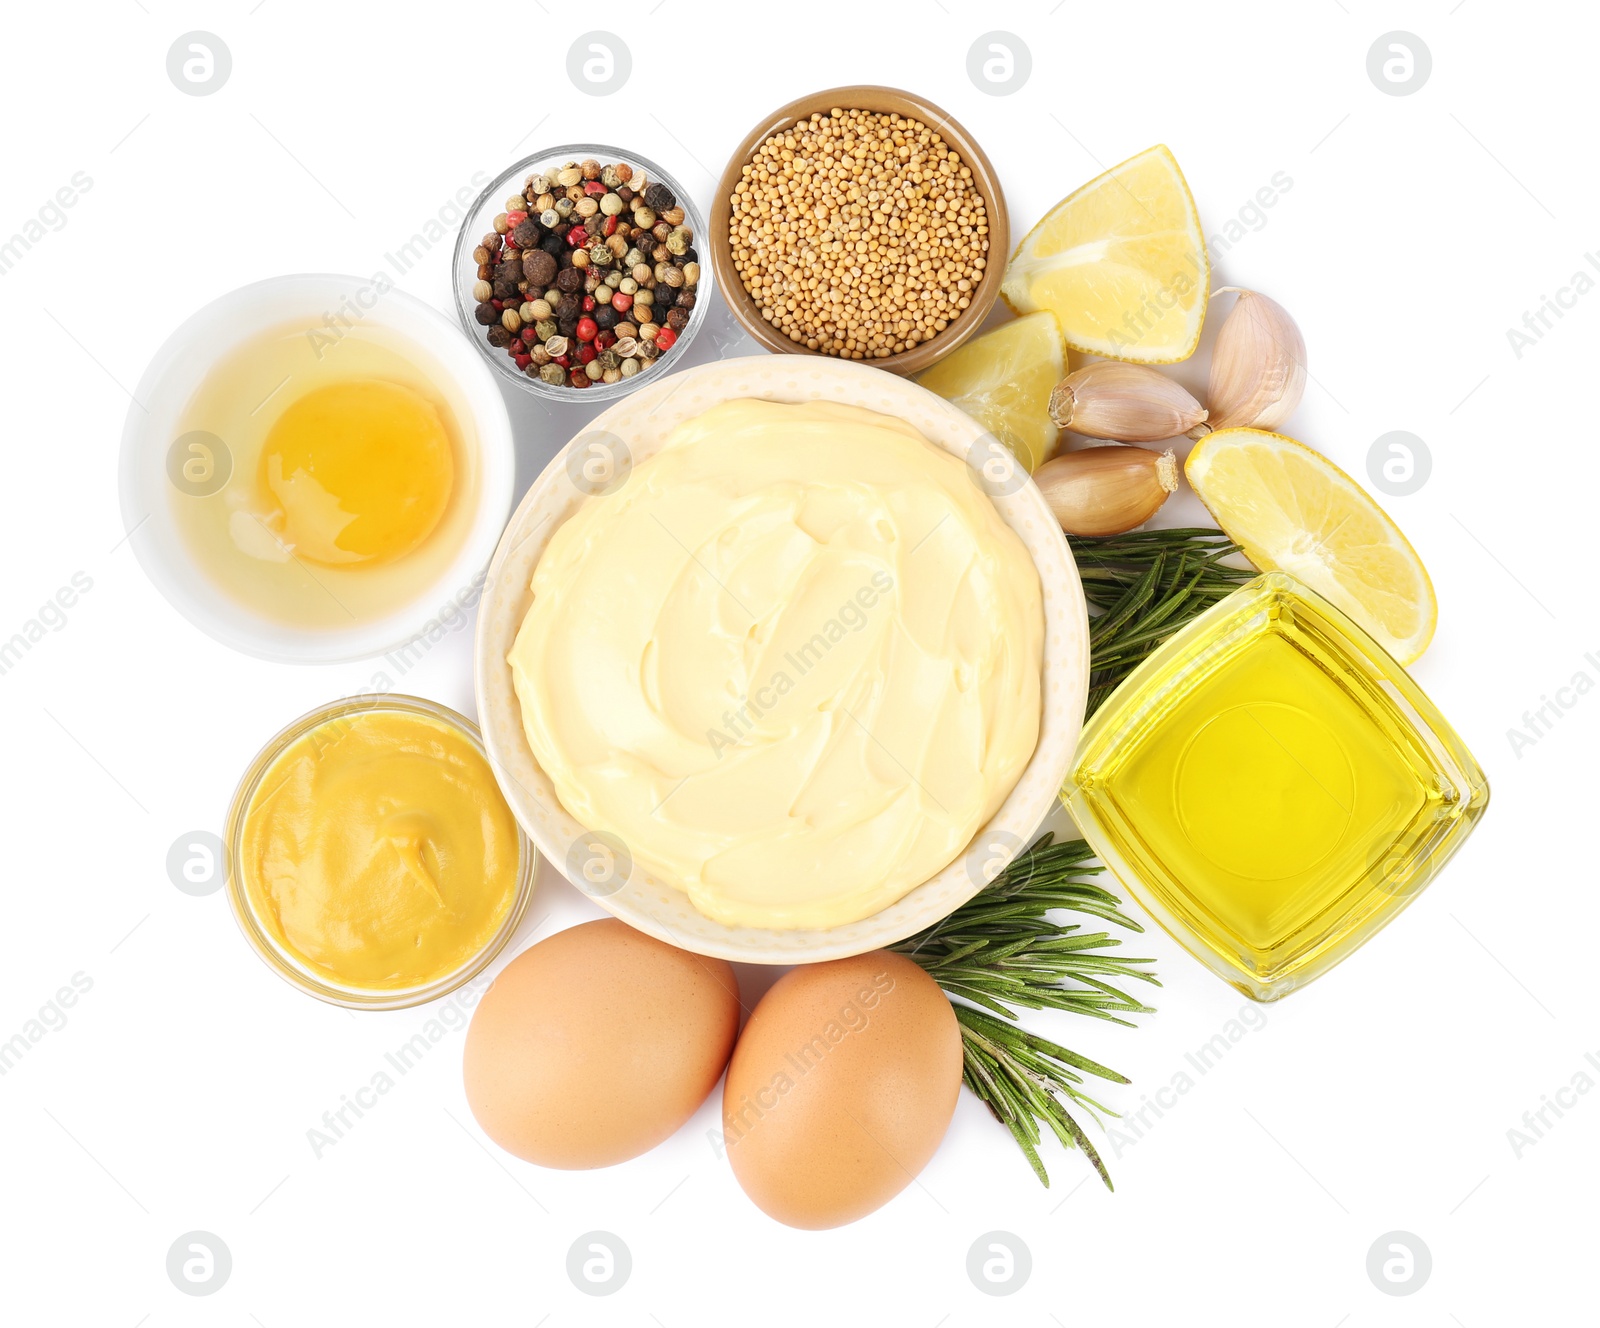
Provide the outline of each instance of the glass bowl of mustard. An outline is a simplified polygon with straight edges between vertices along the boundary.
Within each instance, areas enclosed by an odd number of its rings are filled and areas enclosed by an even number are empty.
[[[448,707],[410,695],[368,696],[333,701],[297,718],[268,741],[244,773],[231,802],[225,832],[230,906],[245,937],[267,965],[298,989],[332,1004],[359,1009],[396,1009],[419,1005],[448,994],[481,972],[514,935],[535,887],[539,858],[503,799],[476,724]]]

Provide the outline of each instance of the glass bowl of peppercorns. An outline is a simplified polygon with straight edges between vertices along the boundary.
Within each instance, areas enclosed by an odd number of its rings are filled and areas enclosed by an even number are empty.
[[[698,246],[705,227],[698,208],[672,177],[646,158],[601,145],[561,145],[522,159],[489,184],[470,208],[454,252],[455,296],[461,324],[497,373],[536,395],[566,399],[581,391],[598,400],[611,400],[666,372],[698,332],[713,279],[710,263],[702,263]]]

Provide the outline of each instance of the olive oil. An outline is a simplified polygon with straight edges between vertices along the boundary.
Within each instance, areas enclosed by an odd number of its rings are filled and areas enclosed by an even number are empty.
[[[1284,574],[1273,574],[1249,583],[1186,627],[1128,678],[1085,729],[1066,798],[1089,842],[1157,919],[1213,970],[1257,1000],[1276,999],[1337,963],[1400,911],[1461,843],[1488,803],[1487,781],[1469,752],[1401,667],[1341,612]]]

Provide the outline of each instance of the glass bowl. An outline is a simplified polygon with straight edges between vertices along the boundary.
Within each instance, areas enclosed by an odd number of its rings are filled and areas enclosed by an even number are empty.
[[[607,402],[619,399],[647,381],[660,378],[679,362],[709,316],[714,277],[704,215],[680,181],[646,157],[611,146],[596,144],[566,144],[546,149],[519,160],[490,183],[471,205],[458,236],[452,262],[451,278],[458,318],[469,339],[500,378],[537,397],[566,403]],[[695,288],[696,308],[672,347],[637,375],[609,384],[596,382],[586,389],[552,385],[517,368],[511,357],[489,345],[474,315],[476,304],[470,294],[478,268],[471,255],[504,207],[505,199],[520,190],[527,175],[591,158],[604,164],[625,163],[645,173],[647,181],[663,183],[673,192],[692,231],[702,274]]]
[[[518,827],[519,859],[516,892],[504,919],[485,946],[455,970],[430,983],[413,987],[376,989],[334,983],[310,969],[276,940],[258,915],[244,883],[242,848],[245,814],[264,775],[292,743],[327,722],[358,713],[393,711],[427,718],[450,727],[466,739],[493,768],[476,724],[452,709],[426,699],[405,695],[365,695],[326,703],[292,721],[269,740],[246,769],[230,804],[224,836],[227,865],[227,894],[236,922],[258,956],[279,976],[302,991],[328,1003],[354,1009],[389,1010],[412,1007],[433,1001],[458,989],[482,971],[514,936],[535,888],[541,859],[527,837]]]
[[[1421,892],[1465,842],[1487,806],[1490,789],[1482,769],[1433,703],[1368,633],[1328,602],[1284,573],[1270,573],[1240,588],[1175,634],[1125,680],[1085,727],[1065,797],[1089,845],[1157,921],[1213,972],[1256,1001],[1276,1001],[1334,967],[1387,925]]]

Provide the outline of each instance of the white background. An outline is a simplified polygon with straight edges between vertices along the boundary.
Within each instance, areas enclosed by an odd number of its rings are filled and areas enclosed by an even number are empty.
[[[1488,1325],[1596,1320],[1590,1180],[1600,1159],[1600,1092],[1584,1096],[1518,1158],[1506,1133],[1600,1054],[1590,955],[1599,914],[1591,839],[1599,697],[1584,697],[1536,744],[1514,754],[1507,731],[1580,670],[1600,681],[1592,532],[1594,359],[1600,294],[1588,295],[1519,359],[1505,332],[1572,278],[1600,237],[1590,138],[1599,25],[1578,6],[1492,3],[977,4],[807,5],[428,6],[122,0],[98,5],[8,5],[0,53],[5,139],[0,238],[19,228],[80,170],[94,185],[0,282],[5,428],[0,638],[20,629],[78,571],[94,586],[0,682],[6,749],[6,879],[0,937],[0,1040],[19,1030],[78,972],[93,986],[0,1082],[0,1320],[88,1325],[430,1323],[696,1325],[736,1322],[939,1325],[1139,1322]],[[1103,1145],[1118,1191],[1106,1194],[1077,1154],[1046,1153],[1054,1184],[1041,1189],[1005,1133],[969,1095],[921,1182],[868,1220],[828,1234],[790,1232],[749,1205],[707,1140],[717,1099],[658,1151],[599,1174],[546,1172],[495,1153],[466,1111],[453,1032],[335,1147],[315,1158],[306,1133],[423,1024],[429,1010],[355,1016],[296,994],[247,951],[220,895],[180,894],[164,867],[174,839],[221,822],[235,778],[269,733],[313,704],[364,688],[374,666],[285,668],[230,654],[159,599],[122,542],[114,464],[129,393],[161,339],[192,310],[236,286],[285,271],[372,272],[463,184],[543,145],[592,137],[659,159],[708,205],[715,173],[757,115],[805,91],[855,82],[899,84],[937,100],[979,138],[1003,176],[1017,233],[1075,185],[1154,142],[1174,148],[1212,236],[1281,170],[1294,186],[1219,263],[1216,279],[1265,289],[1299,318],[1315,378],[1291,430],[1361,477],[1373,439],[1400,428],[1427,440],[1434,473],[1417,495],[1385,501],[1429,564],[1442,602],[1438,637],[1414,672],[1490,771],[1494,805],[1464,853],[1399,921],[1331,975],[1279,1005],[1132,1146]],[[1129,945],[1160,960],[1159,1012],[1132,1031],[1056,1015],[1028,1021],[1134,1078],[1108,1101],[1133,1112],[1246,1004],[1158,932]],[[564,1272],[570,1243],[594,1228],[618,1234],[633,1253],[631,1280],[609,1299],[580,1296]],[[231,79],[212,96],[182,96],[165,74],[167,48],[192,28],[218,33],[233,53]],[[564,73],[573,39],[603,26],[630,47],[634,72],[616,96],[583,96]],[[966,51],[988,29],[1013,31],[1031,48],[1032,76],[1013,96],[987,96],[967,77]],[[164,1268],[174,1238],[199,1228],[231,1248],[231,1279],[205,1300],[180,1295]],[[965,1273],[969,1246],[998,1229],[1031,1248],[1032,1279],[1008,1300],[981,1295]],[[1414,96],[1384,96],[1366,75],[1368,47],[1395,28],[1424,39],[1434,72]],[[1399,1229],[1432,1250],[1432,1278],[1413,1296],[1380,1295],[1364,1269],[1369,1246]],[[402,681],[404,688],[471,712],[469,631],[457,632]],[[524,484],[582,421],[512,401]],[[561,882],[536,899],[514,951],[597,910]],[[448,310],[444,244],[400,285]]]

